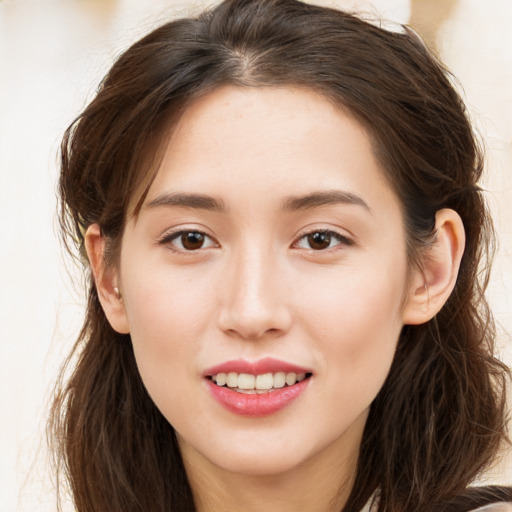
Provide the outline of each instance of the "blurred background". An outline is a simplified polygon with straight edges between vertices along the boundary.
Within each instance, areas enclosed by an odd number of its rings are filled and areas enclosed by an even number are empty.
[[[0,0],[0,512],[56,511],[52,476],[46,462],[47,452],[44,430],[50,394],[59,366],[70,349],[80,326],[83,308],[79,273],[66,260],[59,245],[55,216],[56,203],[57,153],[62,132],[93,96],[96,87],[116,56],[131,43],[157,25],[173,17],[193,14],[214,3],[196,0]],[[512,364],[512,115],[512,0],[386,0],[362,1],[308,0],[314,3],[365,12],[365,16],[409,24],[417,30],[460,80],[461,88],[476,126],[486,140],[488,160],[488,174],[484,183],[497,227],[500,243],[489,291],[496,318],[500,324],[500,352],[506,363]],[[486,481],[512,484],[512,457],[506,452],[501,462],[485,477]]]

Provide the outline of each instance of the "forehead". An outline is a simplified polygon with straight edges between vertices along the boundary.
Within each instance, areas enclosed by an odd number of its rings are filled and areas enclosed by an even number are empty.
[[[148,202],[160,188],[191,189],[196,192],[212,193],[224,184],[252,189],[256,193],[268,193],[272,190],[294,189],[290,193],[302,193],[311,188],[339,187],[344,182],[346,188],[369,189],[387,187],[385,177],[374,154],[372,144],[364,129],[354,118],[313,90],[302,88],[242,88],[226,86],[209,93],[191,103],[175,125],[167,142],[160,167],[147,197]]]

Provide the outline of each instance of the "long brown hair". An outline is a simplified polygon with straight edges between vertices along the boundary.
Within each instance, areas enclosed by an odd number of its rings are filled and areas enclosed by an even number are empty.
[[[455,289],[440,314],[424,325],[403,327],[389,377],[372,405],[363,438],[354,486],[344,511],[358,511],[377,490],[380,512],[430,511],[452,502],[492,460],[505,437],[505,397],[506,367],[493,357],[495,332],[492,316],[484,297],[493,245],[492,225],[478,184],[484,163],[463,104],[451,83],[453,79],[410,29],[391,33],[346,13],[290,0],[229,0],[196,18],[175,20],[153,31],[122,54],[104,79],[94,100],[67,130],[61,148],[60,217],[64,242],[73,254],[77,249],[88,276],[88,303],[84,325],[69,358],[56,389],[49,430],[54,439],[57,466],[68,480],[78,512],[188,512],[195,508],[173,429],[151,401],[139,376],[129,336],[114,332],[102,311],[84,252],[84,229],[97,222],[108,242],[107,264],[115,265],[126,219],[137,212],[158,167],[159,150],[176,119],[192,100],[226,83],[243,87],[298,86],[314,89],[355,117],[370,134],[375,152],[403,205],[410,265],[421,265],[421,256],[433,236],[435,212],[446,207],[458,211],[466,229],[466,247]]]

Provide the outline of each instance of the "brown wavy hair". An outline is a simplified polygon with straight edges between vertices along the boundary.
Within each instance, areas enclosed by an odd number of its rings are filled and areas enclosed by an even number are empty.
[[[453,79],[410,28],[393,33],[341,11],[304,4],[295,0],[229,0],[195,18],[175,20],[161,26],[126,50],[109,71],[92,102],[67,130],[61,146],[60,219],[64,242],[72,254],[77,254],[87,273],[87,309],[84,324],[57,384],[49,425],[58,472],[67,480],[78,512],[184,512],[196,510],[172,426],[167,422],[150,399],[139,376],[129,337],[113,331],[100,305],[84,251],[84,231],[96,222],[108,241],[107,264],[115,265],[126,219],[136,214],[158,169],[160,150],[176,121],[192,100],[224,84],[245,87],[305,87],[318,92],[356,118],[370,135],[375,152],[403,205],[410,265],[421,265],[421,255],[432,238],[437,210],[450,207],[460,214],[466,230],[466,247],[455,289],[443,309],[428,324],[403,327],[389,377],[372,405],[364,433],[353,489],[343,511],[360,510],[375,491],[379,494],[378,512],[458,510],[453,503],[487,503],[501,494],[487,492],[487,502],[475,498],[479,493],[461,495],[471,481],[491,463],[506,435],[505,386],[509,370],[493,356],[495,332],[492,316],[484,297],[493,247],[493,229],[479,185],[484,162],[463,103],[452,85]]]

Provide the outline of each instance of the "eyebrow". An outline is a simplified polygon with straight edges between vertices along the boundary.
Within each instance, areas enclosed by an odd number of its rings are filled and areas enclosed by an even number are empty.
[[[363,199],[356,195],[349,192],[334,190],[318,191],[302,196],[292,196],[285,199],[282,205],[283,211],[294,211],[312,209],[323,206],[340,204],[361,206],[369,212],[372,213],[371,209]],[[222,213],[228,213],[228,208],[223,201],[203,194],[179,193],[163,193],[156,197],[146,204],[146,208],[152,208],[165,206],[170,207],[178,207],[207,210]]]
[[[151,208],[164,206],[189,208],[207,210],[222,213],[226,213],[228,210],[224,202],[207,195],[183,193],[163,193],[146,204],[146,207]]]
[[[370,213],[372,213],[371,209],[365,201],[360,197],[349,192],[337,190],[330,190],[326,191],[318,191],[302,196],[293,196],[286,199],[283,204],[283,211],[292,211],[312,209],[323,206],[340,204],[361,206]]]

